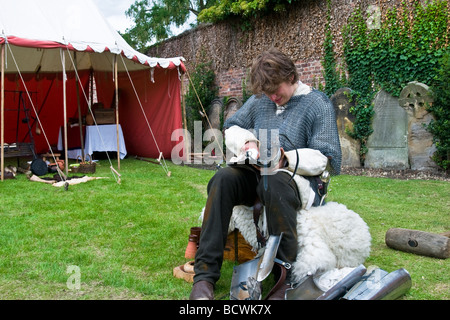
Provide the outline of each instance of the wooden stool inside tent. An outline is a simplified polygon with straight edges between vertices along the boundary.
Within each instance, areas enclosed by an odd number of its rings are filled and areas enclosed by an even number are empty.
[[[53,155],[50,153],[44,153],[46,154],[41,154],[42,159],[45,161],[46,161],[48,157],[50,159],[49,161],[53,160],[53,156],[55,157],[56,161],[61,160],[58,158],[62,155],[59,153],[53,153]]]
[[[65,167],[64,160],[60,160],[59,157],[62,155],[59,153],[53,153],[53,156],[51,153],[44,153],[46,154],[41,154],[42,159],[44,162],[47,161],[47,157],[49,159],[50,165],[54,165],[58,164],[60,169],[63,170],[64,170]],[[54,155],[56,162],[57,163],[52,163]]]

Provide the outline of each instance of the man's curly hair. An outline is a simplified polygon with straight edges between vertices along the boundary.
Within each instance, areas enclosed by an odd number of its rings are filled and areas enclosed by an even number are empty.
[[[281,83],[287,81],[293,84],[297,82],[299,78],[297,70],[293,61],[286,55],[274,47],[269,50],[265,51],[258,56],[253,63],[251,70],[251,89],[254,94],[259,94],[263,93],[270,94],[276,91]]]

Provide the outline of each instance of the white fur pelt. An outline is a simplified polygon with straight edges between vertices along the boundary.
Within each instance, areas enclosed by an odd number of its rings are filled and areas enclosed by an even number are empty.
[[[326,272],[338,268],[356,267],[364,262],[370,253],[371,237],[368,226],[359,215],[342,204],[334,202],[328,202],[322,207],[312,207],[308,210],[300,210],[297,219],[298,245],[298,254],[293,266],[292,274],[294,283],[307,276],[320,272]],[[235,206],[229,228],[230,232],[237,228],[256,253],[258,248],[256,237],[256,229],[253,221],[252,208],[244,206]],[[265,217],[262,213],[259,228],[267,234]]]
[[[248,207],[243,205],[239,205],[234,207],[228,231],[230,234],[236,227],[247,242],[252,246],[252,250],[256,252],[258,251],[258,245],[256,233],[256,229],[253,218],[253,207]],[[264,236],[267,234],[266,221],[264,211],[262,209],[262,213],[258,222],[258,226]]]
[[[337,268],[352,267],[356,267],[364,262],[370,253],[371,240],[371,236],[367,225],[360,216],[353,211],[348,209],[345,205],[334,202],[330,202],[325,205],[320,207],[313,207],[308,211],[302,210],[298,216],[297,220],[298,236],[298,244],[299,246],[297,258],[293,265],[293,275],[298,281],[307,275],[314,274],[319,271],[324,272]]]
[[[258,252],[258,244],[256,234],[256,229],[253,218],[253,207],[250,207],[242,205],[234,206],[232,215],[228,229],[229,234],[233,232],[237,228],[244,238],[252,247],[252,251]],[[263,210],[258,225],[264,236],[267,233],[265,223],[265,216]],[[204,207],[198,220],[203,221]]]

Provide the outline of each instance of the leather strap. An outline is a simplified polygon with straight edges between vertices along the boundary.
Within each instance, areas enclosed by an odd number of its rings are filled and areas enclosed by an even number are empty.
[[[234,236],[235,252],[235,262],[238,263],[238,251],[239,253],[238,244],[238,229],[235,228],[234,231]]]
[[[262,207],[263,207],[261,202],[259,198],[257,196],[253,207],[253,218],[256,229],[256,231],[257,241],[260,246],[263,247],[266,245],[266,240],[262,234],[260,229],[258,225],[259,219],[261,215]]]
[[[277,282],[264,299],[265,300],[266,300],[271,296],[278,290],[282,287],[286,278],[287,273],[287,269],[282,265],[276,262],[274,263],[279,266],[281,270],[281,274]]]

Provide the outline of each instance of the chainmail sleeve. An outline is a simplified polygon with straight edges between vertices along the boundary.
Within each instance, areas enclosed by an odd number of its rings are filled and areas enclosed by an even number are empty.
[[[310,148],[318,150],[324,155],[329,158],[329,163],[331,167],[330,174],[337,175],[340,173],[342,156],[341,149],[337,127],[335,112],[332,104],[325,94],[320,92],[317,96],[317,99],[314,104],[315,108],[313,108],[317,113],[314,119],[311,136],[308,144]]]
[[[329,170],[331,174],[336,175],[340,174],[341,160],[341,150],[337,128],[335,112],[331,102],[325,94],[317,90],[313,90],[309,93],[303,95],[293,96],[285,106],[285,111],[281,113],[277,113],[277,106],[265,95],[251,97],[232,117],[225,121],[224,126],[224,130],[235,125],[244,129],[253,130],[259,140],[259,129],[265,129],[270,132],[275,129],[279,131],[280,143],[281,147],[286,151],[303,148],[311,148],[319,151],[329,159],[330,166]]]
[[[224,122],[223,129],[224,130],[233,126],[236,125],[244,129],[255,129],[255,119],[258,115],[254,107],[256,103],[256,96],[251,96],[237,112],[231,117]]]

